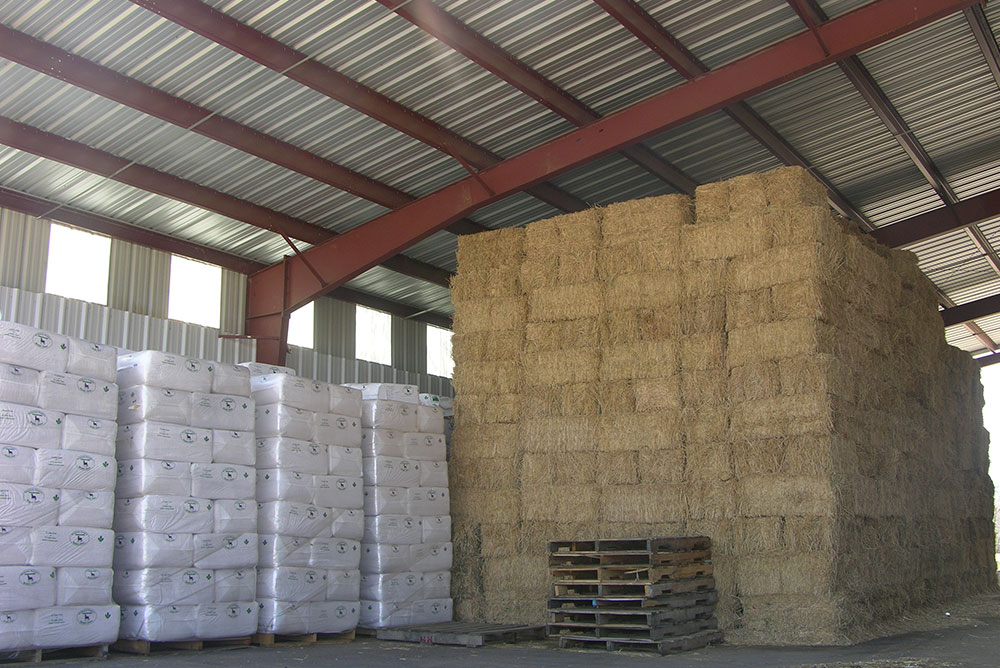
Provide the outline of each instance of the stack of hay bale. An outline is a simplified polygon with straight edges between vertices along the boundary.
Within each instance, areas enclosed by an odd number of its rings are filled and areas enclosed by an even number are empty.
[[[529,225],[522,234],[507,230],[461,238],[454,296],[457,409],[453,453],[457,609],[463,618],[526,622],[543,620],[545,539],[700,534],[712,537],[721,623],[730,639],[752,642],[839,642],[871,633],[871,621],[896,616],[909,606],[994,586],[991,504],[977,367],[969,356],[946,346],[933,290],[910,253],[881,248],[830,213],[823,188],[802,169],[790,168],[700,187],[695,203],[678,195],[630,202]],[[546,250],[546,239],[562,239],[560,252],[592,247],[597,220],[599,290],[583,281],[584,267],[560,279],[561,254]],[[519,280],[503,283],[503,295],[484,291],[492,279],[520,264]],[[596,402],[585,402],[588,373],[598,363]],[[500,341],[507,347],[503,356],[487,357]],[[523,364],[523,382],[513,370]]]
[[[118,361],[119,398],[118,477],[115,516],[115,600],[122,604],[121,639],[157,642],[249,636],[256,629],[258,609],[255,601],[256,519],[253,432],[254,409],[247,369],[150,351],[122,355]]]
[[[419,405],[417,386],[377,383],[353,386],[362,391],[364,402],[364,425],[365,531],[361,562],[361,627],[380,628],[451,620],[450,577],[452,554],[443,413],[440,407]]]
[[[114,349],[5,321],[0,324],[0,611],[0,649],[7,651],[110,644],[118,635],[119,609],[111,600],[112,521],[115,466],[114,450],[116,386]]]
[[[363,491],[361,472],[361,409],[360,392],[292,375],[279,368],[279,372],[252,376],[253,396],[256,402],[258,531],[260,535],[258,596],[261,603],[260,634],[296,635],[345,632],[356,628],[360,612],[359,597]]]

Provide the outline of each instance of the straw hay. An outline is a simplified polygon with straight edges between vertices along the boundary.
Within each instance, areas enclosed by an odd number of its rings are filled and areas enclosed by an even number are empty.
[[[498,393],[496,394],[517,393],[521,387],[524,375],[520,361],[496,361],[474,362],[469,361],[456,368],[453,377],[453,385],[458,393],[483,394]]]
[[[726,295],[726,303],[725,326],[729,329],[734,329],[771,321],[777,319],[771,303],[771,288],[763,288],[753,291],[735,293],[731,292]],[[799,284],[787,284],[794,287]],[[806,314],[801,317],[808,317]]]
[[[540,453],[529,452],[524,455],[522,466],[522,482],[524,487],[548,485],[591,485],[596,479],[597,452]]]
[[[678,272],[672,271],[654,271],[645,273],[625,274],[613,277],[604,285],[606,290],[606,306],[608,310],[633,310],[649,308],[654,309],[679,303],[680,297],[680,284]]]
[[[521,432],[523,439],[521,447],[524,451],[551,451],[558,452],[594,450],[597,431],[596,417],[551,417],[549,418],[536,418],[523,421]]]
[[[669,342],[645,342],[625,345],[620,345],[604,348],[601,355],[600,374],[601,380],[618,380],[656,378],[673,375],[679,370],[678,361],[679,348]]]
[[[592,486],[581,486],[571,485],[561,486],[539,485],[521,489],[521,504],[524,521],[575,522],[588,523],[597,521],[600,499],[599,490]]]
[[[505,228],[468,235],[462,235],[458,237],[457,257],[458,264],[462,267],[462,272],[472,272],[481,270],[486,267],[505,265],[519,265],[524,250],[525,228]]]
[[[731,426],[734,432],[741,434],[748,438],[767,438],[819,432],[828,432],[832,427],[832,406],[826,393],[813,393],[809,394],[780,396],[742,403],[734,406],[731,419]]]
[[[521,476],[520,471],[521,454],[515,456],[503,457],[490,457],[474,459],[466,457],[453,459],[449,464],[449,487],[453,489],[498,490],[512,490],[519,488]]]
[[[461,304],[461,308],[457,310],[453,322],[453,329],[456,334],[463,334],[479,332],[507,331],[505,330],[520,331],[524,329],[527,313],[526,299],[520,297],[470,300]]]
[[[639,468],[639,451],[627,451],[625,452],[596,452],[596,483],[603,487],[609,485],[628,485],[640,483]]]
[[[549,578],[548,567],[548,558],[543,554],[539,556],[529,555],[522,555],[510,556],[501,562],[489,561],[485,563],[483,582],[486,593],[495,592],[508,595],[518,592],[531,592],[541,587],[547,586]]]
[[[837,333],[834,329],[817,320],[806,318],[800,318],[795,320],[779,321],[730,330],[728,334],[728,345],[726,349],[727,361],[732,368],[754,363],[797,356],[803,351],[829,353],[835,352]]]
[[[616,523],[623,522],[638,522],[651,523],[677,521],[683,521],[687,515],[686,490],[685,486],[678,484],[658,484],[656,485],[634,485],[610,486],[602,488],[599,503],[599,510],[603,521]]]
[[[750,596],[776,594],[802,594],[820,596],[830,594],[833,565],[832,555],[828,553],[789,553],[765,556],[748,556],[738,559],[739,569],[737,580],[741,593]]]
[[[604,291],[603,284],[598,282],[584,284],[554,287],[534,291],[528,295],[529,309],[529,319],[533,322],[572,320],[599,316],[604,309]]]
[[[720,295],[710,297],[685,299],[681,306],[680,315],[680,334],[685,335],[712,333],[724,331],[727,319],[726,297]]]
[[[604,380],[600,383],[597,397],[600,415],[618,415],[635,413],[636,407],[635,384],[631,379],[611,381]]]
[[[682,255],[684,259],[696,261],[728,259],[739,256],[750,255],[764,251],[772,245],[772,230],[760,220],[761,215],[745,215],[712,225],[688,225],[681,230]]]
[[[733,453],[732,448],[728,442],[707,443],[686,444],[685,451],[685,457],[684,480],[691,481],[716,483],[720,481],[728,481],[734,479]]]
[[[526,327],[524,348],[526,352],[545,351],[593,347],[599,345],[601,338],[602,324],[599,318],[581,318],[569,320],[561,320],[553,322],[529,322]]]
[[[499,424],[461,424],[455,428],[453,435],[453,453],[458,456],[474,459],[482,457],[509,457],[520,451],[520,432],[519,425]]]
[[[788,246],[779,246],[755,255],[732,259],[729,264],[730,276],[729,284],[734,291],[750,291],[796,281],[815,279],[818,276],[833,276],[845,264],[843,248],[837,248],[810,242]]]
[[[601,338],[601,345],[605,347],[623,344],[646,342],[662,342],[680,335],[683,330],[681,319],[681,305],[657,309],[644,308],[628,311],[609,311],[604,314]]]
[[[680,413],[676,411],[660,411],[627,416],[606,416],[599,421],[597,434],[598,450],[607,451],[639,450],[643,448],[662,449],[674,449],[682,445],[682,437]]]
[[[686,483],[687,494],[687,519],[692,520],[699,520],[703,519],[716,520],[732,518],[737,514],[737,486],[735,481],[706,481],[697,480]]]
[[[603,209],[602,226],[602,235],[605,246],[648,241],[655,239],[676,239],[677,231],[680,227],[693,222],[692,202],[689,197],[682,195],[670,195],[659,197],[641,199],[612,204]]]
[[[524,251],[527,259],[542,258],[550,258],[560,253],[582,251],[596,249],[601,243],[602,235],[601,224],[603,213],[601,209],[595,208],[534,222],[525,228],[525,242]]]
[[[729,371],[728,394],[733,402],[753,401],[777,395],[781,388],[779,364],[776,360],[750,363],[745,365],[732,367]]]
[[[716,332],[694,334],[680,338],[680,365],[683,370],[693,370],[719,368],[724,366],[726,359],[726,338],[724,334]]]
[[[820,206],[827,207],[827,193],[822,184],[809,174],[806,169],[794,166],[781,168],[768,172],[764,174],[764,188],[768,202],[772,207]]]
[[[637,380],[634,386],[635,398],[635,410],[640,413],[663,410],[677,410],[681,408],[681,393],[680,378],[677,374],[668,378],[646,379]]]
[[[760,211],[766,208],[768,204],[764,174],[752,173],[733,178],[729,182],[729,190],[730,212],[734,215],[743,215]]]
[[[524,380],[530,385],[557,385],[574,383],[597,382],[601,362],[601,351],[597,348],[577,348],[563,350],[528,353],[524,354]]]
[[[730,260],[703,260],[701,261],[689,261],[681,263],[682,293],[685,301],[696,299],[723,295],[727,291],[729,277],[728,273]]]
[[[686,465],[684,448],[679,446],[668,449],[658,449],[643,447],[638,450],[638,482],[646,484],[655,484],[667,482],[678,483],[684,481],[684,473]],[[632,454],[636,451],[629,451],[623,454]],[[608,455],[622,454],[624,453],[608,453]]]
[[[820,516],[832,514],[834,506],[834,494],[829,478],[818,477],[764,476],[749,476],[741,479],[738,497],[740,515],[748,517],[781,515],[788,516]]]
[[[719,182],[701,185],[696,188],[695,204],[697,224],[704,225],[728,220],[730,212],[730,181]]]
[[[781,517],[755,517],[751,518],[741,518],[731,522],[731,530],[727,536],[728,540],[725,545],[720,545],[713,535],[713,553],[732,555],[748,555],[774,552],[788,547],[791,552],[801,551],[787,545],[786,537],[789,521],[793,521],[806,518],[791,518],[785,519]]]
[[[680,258],[679,244],[678,240],[657,237],[640,243],[631,243],[616,245],[606,245],[597,251],[597,268],[599,280],[608,281],[617,276],[636,273],[645,273],[665,270],[676,266]]]

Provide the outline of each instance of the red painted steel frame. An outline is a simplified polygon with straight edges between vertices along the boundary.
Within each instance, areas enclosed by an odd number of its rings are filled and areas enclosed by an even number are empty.
[[[426,237],[469,212],[603,156],[768,89],[965,8],[976,0],[879,0],[816,27],[830,55],[825,54],[811,31],[802,33],[560,137],[482,171],[479,176],[495,194],[489,192],[470,176],[307,251],[312,263],[325,272],[326,286],[317,286],[315,278],[302,261],[291,259],[255,274],[250,279],[247,332],[253,335],[272,336],[281,331],[290,311]],[[260,359],[273,363],[284,357],[281,341],[274,347],[266,346]]]

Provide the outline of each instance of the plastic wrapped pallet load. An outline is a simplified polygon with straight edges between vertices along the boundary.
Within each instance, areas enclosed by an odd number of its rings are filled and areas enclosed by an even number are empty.
[[[452,602],[450,598],[451,532],[443,413],[439,406],[419,403],[419,395],[413,386],[379,385],[363,387],[363,431],[365,523],[361,564],[361,626],[372,628],[449,621],[452,616]]]
[[[120,374],[131,386],[122,391],[118,406],[121,423],[115,444],[119,455],[115,525],[119,532],[114,543],[114,595],[122,605],[121,638],[156,642],[248,636],[257,629],[256,570],[258,552],[254,423],[255,405],[250,396],[250,370],[148,351],[119,358]]]
[[[364,532],[361,442],[361,391],[330,385],[284,373],[255,374],[252,379],[253,393],[257,403],[256,423],[258,527],[258,595],[260,602],[259,633],[289,635],[344,632],[356,628],[360,611],[360,540]]]
[[[114,482],[117,463],[114,457],[115,409],[119,389],[114,382],[115,349],[15,323],[0,322],[0,611],[0,651],[10,651],[110,644],[118,637],[120,614],[111,597],[112,577]]]

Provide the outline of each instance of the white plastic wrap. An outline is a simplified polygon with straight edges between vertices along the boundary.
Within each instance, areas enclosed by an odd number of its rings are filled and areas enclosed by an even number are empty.
[[[442,434],[444,433],[444,412],[440,407],[419,405],[416,409],[417,423],[417,432]]]
[[[255,415],[255,402],[251,398],[237,396],[196,392],[191,394],[191,415],[190,424],[199,427],[214,429],[249,431],[254,429]]]
[[[362,450],[358,447],[328,446],[329,462],[329,473],[332,475],[358,477],[363,477]]]
[[[117,420],[119,425],[133,424],[144,421],[154,421],[185,425],[190,424],[191,410],[191,392],[167,388],[155,387],[148,385],[125,386],[121,385],[118,395],[118,407]]]
[[[257,438],[256,445],[256,468],[261,469],[272,469],[277,468],[309,474],[314,473],[324,474],[328,471],[329,461],[327,446],[313,442],[283,437]]]
[[[330,402],[330,397],[327,383],[306,378],[279,373],[270,375],[256,376],[251,377],[252,396],[259,404],[282,404],[312,412],[327,412]]]
[[[329,601],[357,601],[360,597],[360,570],[356,569],[349,570],[330,570],[327,574],[327,590],[326,599]]]
[[[257,564],[258,554],[258,537],[256,533],[234,534],[211,533],[209,534],[196,534],[193,539],[194,545],[194,566],[198,568],[246,568],[253,567]]]
[[[34,448],[55,448],[60,446],[64,413],[3,401],[0,405],[0,443],[11,445],[25,445]]]
[[[0,363],[12,364],[42,370],[64,371],[67,366],[69,341],[67,337],[46,331],[10,322],[0,322]]]
[[[376,457],[365,457],[363,461],[364,475],[365,480],[373,485],[393,487],[414,487],[420,484],[420,467],[419,463],[406,459],[386,456],[378,456]]]
[[[329,510],[312,505],[300,504],[284,501],[258,503],[258,523],[259,533],[266,534],[277,534],[310,538],[326,534],[330,527],[331,517]]]
[[[364,428],[362,432],[362,451],[364,457],[387,456],[404,457],[404,432],[392,429],[376,429]]]
[[[250,635],[256,631],[258,622],[258,604],[252,600],[223,603],[207,603],[197,606],[196,634],[199,639],[213,639],[242,637]]]
[[[57,524],[61,526],[69,526],[88,527],[108,529],[112,528],[115,502],[114,492],[109,489],[97,491],[88,491],[68,489],[62,489],[60,493],[58,519]]]
[[[24,649],[32,647],[34,643],[35,615],[35,610],[0,611],[0,623],[3,623],[3,631],[0,635],[0,651],[6,651]]]
[[[329,413],[315,413],[314,418],[314,427],[313,438],[316,442],[331,445],[350,447],[360,447],[362,439],[361,418]]]
[[[180,569],[168,568],[155,568],[131,570],[119,569],[114,573],[113,595],[116,602],[123,605],[195,605],[201,603],[209,603],[214,600],[215,586],[214,571],[189,567]]]
[[[114,545],[114,534],[111,530],[75,527],[45,526],[33,528],[31,564],[59,567],[81,566],[86,567],[111,567]]]
[[[422,538],[421,542],[426,543],[442,543],[451,541],[451,515],[439,515],[421,517]]]
[[[258,633],[297,635],[310,633],[310,621],[311,611],[310,604],[306,602],[293,602],[270,599],[259,596],[259,606]]]
[[[362,599],[360,602],[361,608],[359,619],[359,626],[374,629],[408,625],[410,616],[406,604],[375,601]]]
[[[152,459],[185,462],[200,462],[207,463],[212,461],[213,435],[210,430],[194,428],[184,425],[152,421],[144,421],[134,424],[124,425],[118,428],[116,448],[117,457],[121,460],[138,459]]]
[[[310,539],[305,537],[270,534],[260,534],[258,546],[258,564],[260,568],[269,567],[286,566],[309,567]]]
[[[400,603],[424,598],[424,579],[422,573],[410,571],[399,573],[379,573],[362,575],[360,582],[360,595],[362,599],[386,602]]]
[[[36,450],[28,446],[0,445],[0,479],[6,482],[30,485],[34,483],[36,459]]]
[[[305,504],[313,503],[313,476],[290,470],[275,468],[257,470],[256,500],[262,503],[282,500]]]
[[[366,384],[346,384],[349,387],[361,390],[363,401],[376,400],[388,400],[416,405],[419,401],[419,394],[417,386],[413,385],[386,383],[370,383]]]
[[[362,509],[364,504],[363,489],[363,479],[359,477],[316,475],[313,479],[313,488],[314,495],[310,502],[326,508],[349,509]]]
[[[40,371],[38,381],[37,404],[43,408],[62,412],[93,416],[106,419],[115,419],[117,414],[118,387],[115,383],[71,374],[48,371]]]
[[[256,471],[252,467],[229,464],[214,464],[195,463],[190,465],[192,483],[191,492],[193,496],[211,499],[255,499]]]
[[[257,405],[255,416],[255,431],[257,439],[271,437],[280,436],[307,441],[311,439],[313,434],[313,413],[282,404],[268,404],[266,405]]]
[[[198,359],[163,353],[158,351],[147,350],[123,355],[118,358],[118,383],[123,386],[144,385],[193,392],[209,392],[211,388],[214,363]]]
[[[225,394],[246,397],[251,397],[251,373],[247,367],[239,365],[216,364],[212,371],[211,392],[217,394]]]
[[[404,435],[402,449],[406,457],[422,461],[446,461],[446,440],[443,434],[434,434],[419,432],[409,432]]]
[[[197,605],[142,606],[122,606],[121,608],[121,625],[119,633],[122,639],[138,639],[159,642],[190,640],[197,636]]]
[[[255,467],[256,459],[256,446],[254,431],[228,430],[214,429],[212,433],[212,462],[227,463]]]
[[[30,485],[0,482],[0,526],[21,526],[32,527],[57,523],[59,504],[59,490]]]
[[[0,610],[6,611],[55,606],[56,602],[56,570],[50,567],[40,566],[0,566]]]
[[[87,491],[98,491],[114,489],[116,483],[117,463],[114,458],[106,456],[96,456],[88,452],[59,449],[41,449],[36,452],[34,484],[49,487],[73,489]]]
[[[420,476],[419,487],[448,487],[448,467],[446,462],[440,461],[424,461],[420,463]]]
[[[380,543],[363,543],[360,564],[361,574],[386,573],[399,573],[416,570],[412,567],[411,548],[420,546]]]
[[[441,543],[413,545],[410,552],[412,563],[412,570],[420,572],[433,572],[450,570],[452,563],[452,546],[451,542]]]
[[[407,624],[432,624],[448,622],[452,620],[453,608],[452,600],[449,598],[441,599],[427,599],[413,602],[409,604],[408,619]]]
[[[117,424],[114,420],[109,420],[83,415],[66,414],[63,421],[60,446],[65,449],[84,451],[99,455],[114,456],[116,452]],[[40,444],[38,447],[47,447]]]
[[[214,531],[220,533],[254,533],[257,529],[257,505],[255,501],[239,499],[221,499],[212,502],[212,510],[214,517]]]
[[[146,459],[133,459],[117,462],[116,495],[121,498],[149,495],[190,496],[192,487],[191,464],[181,461]]]
[[[420,393],[418,396],[418,404],[426,406],[436,406],[441,407],[442,403],[442,397],[439,395],[431,393]]]
[[[375,515],[365,517],[365,531],[363,539],[366,543],[418,544],[422,542],[422,524],[419,518],[407,515]]]
[[[295,375],[295,370],[289,367],[276,365],[270,365],[253,362],[245,362],[238,365],[247,368],[252,376],[260,376],[274,374],[279,374]]]
[[[322,537],[311,539],[310,546],[309,566],[315,568],[341,570],[350,570],[359,568],[360,556],[360,542],[341,538]]]
[[[425,516],[448,515],[450,511],[450,499],[447,488],[426,487],[413,487],[407,489],[406,513],[416,515]]]
[[[363,510],[357,509],[331,509],[332,522],[331,527],[331,534],[333,537],[344,538],[352,540],[361,540],[364,533],[364,514]]]
[[[43,608],[36,610],[35,615],[33,644],[40,648],[54,648],[72,646],[84,646],[110,644],[118,638],[120,617],[119,605],[84,605]]]
[[[364,515],[394,514],[399,515],[411,514],[408,509],[408,497],[406,488],[375,486],[365,485],[364,490]]]
[[[32,546],[31,540],[33,527],[7,526],[0,525],[0,565],[22,565],[30,563]]]
[[[107,346],[68,336],[68,349],[66,372],[109,382],[115,382],[117,370],[117,349],[112,346]]]
[[[325,571],[321,569],[290,567],[278,567],[276,568],[262,568],[258,570],[257,583],[257,596],[262,599],[277,599],[283,601],[299,602],[325,600],[327,584]]]
[[[256,568],[232,568],[218,569],[214,570],[215,590],[215,602],[252,601],[256,599]]]
[[[329,385],[330,401],[327,411],[331,413],[353,417],[360,418],[362,407],[362,393],[358,389],[341,385]]]
[[[383,429],[396,430],[404,432],[417,432],[416,405],[388,400],[363,401],[362,420],[363,427],[371,429]]]
[[[450,589],[451,573],[447,570],[442,571],[423,573],[424,589],[424,597],[427,599],[442,599],[451,597]]]
[[[317,633],[341,633],[356,628],[358,624],[360,612],[360,603],[356,598],[352,600],[330,600],[310,603],[310,632]]]
[[[194,553],[194,536],[190,533],[118,532],[114,539],[114,568],[119,569],[173,568],[183,568],[192,566]]]
[[[120,532],[132,532],[149,531],[157,533],[207,533],[213,531],[213,502],[207,499],[183,496],[149,495],[140,497],[119,498],[115,501],[114,522],[114,530]]]
[[[0,401],[29,405],[36,405],[39,381],[39,374],[36,370],[12,364],[0,364]]]
[[[56,568],[56,606],[107,604],[112,604],[113,569],[109,568],[75,567]]]

